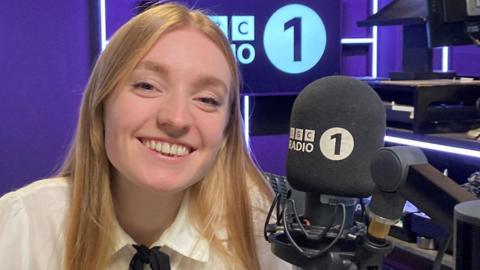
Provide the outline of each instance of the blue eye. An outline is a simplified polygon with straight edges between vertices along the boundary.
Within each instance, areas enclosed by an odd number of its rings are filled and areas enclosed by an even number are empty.
[[[134,83],[133,86],[136,89],[144,90],[148,90],[149,91],[154,90],[154,86],[152,84],[145,82],[136,82],[138,83]]]

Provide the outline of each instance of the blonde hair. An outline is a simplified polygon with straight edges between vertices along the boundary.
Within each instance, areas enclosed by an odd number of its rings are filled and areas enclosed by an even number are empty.
[[[106,155],[104,140],[103,105],[106,97],[126,78],[163,33],[183,27],[192,27],[206,35],[221,49],[231,69],[232,78],[229,122],[224,132],[224,143],[210,173],[202,180],[190,188],[190,211],[199,230],[210,241],[211,245],[235,269],[259,269],[259,261],[256,253],[252,215],[252,208],[249,193],[251,186],[256,187],[265,198],[271,198],[272,193],[250,156],[243,138],[239,101],[239,77],[237,67],[228,41],[220,29],[200,11],[190,10],[182,5],[169,3],[153,7],[132,19],[117,31],[98,60],[91,74],[82,102],[76,134],[68,156],[59,175],[68,176],[72,184],[70,210],[67,218],[66,245],[64,269],[72,270],[89,269],[105,269],[108,265],[113,246],[112,225],[115,219],[114,207],[110,187],[111,165]],[[226,229],[228,237],[226,245],[214,234],[222,226]]]

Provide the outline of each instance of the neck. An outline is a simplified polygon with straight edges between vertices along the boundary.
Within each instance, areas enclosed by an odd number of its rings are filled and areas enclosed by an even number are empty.
[[[133,239],[138,244],[149,246],[159,238],[162,234],[172,223],[176,216],[185,192],[163,192],[157,191],[136,185],[127,179],[122,179],[122,177],[115,177],[112,183],[112,192],[116,216],[120,225]]]

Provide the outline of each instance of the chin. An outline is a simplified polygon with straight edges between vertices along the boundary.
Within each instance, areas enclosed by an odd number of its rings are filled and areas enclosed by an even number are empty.
[[[151,180],[143,182],[142,186],[149,189],[160,192],[167,192],[172,193],[181,192],[186,190],[199,181],[197,181],[191,182],[193,181],[187,181],[183,179],[168,178],[170,180],[160,179],[153,181],[151,181]]]

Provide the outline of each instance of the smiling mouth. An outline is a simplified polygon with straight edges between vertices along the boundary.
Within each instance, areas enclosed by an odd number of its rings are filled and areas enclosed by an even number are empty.
[[[194,151],[194,150],[187,146],[165,142],[147,139],[140,139],[143,145],[152,150],[163,155],[171,157],[180,157],[185,156],[189,154]]]

